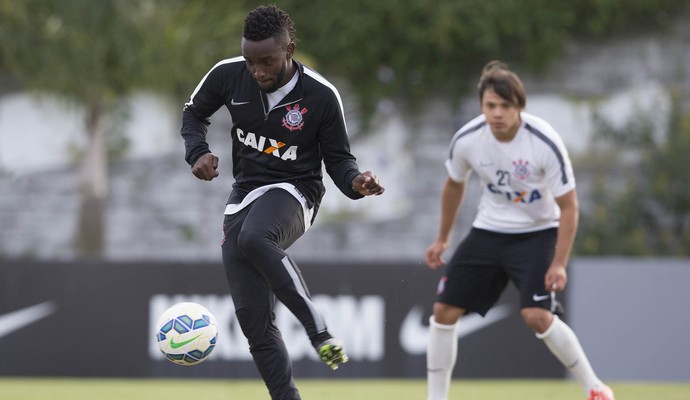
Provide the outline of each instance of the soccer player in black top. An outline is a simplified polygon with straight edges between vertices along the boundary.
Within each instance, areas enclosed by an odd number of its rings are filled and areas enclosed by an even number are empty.
[[[246,16],[241,44],[242,56],[220,61],[203,77],[184,107],[181,133],[186,145],[185,158],[197,178],[211,182],[218,174],[218,158],[211,151],[205,139],[210,117],[223,105],[232,115],[232,156],[234,185],[226,206],[223,227],[222,258],[237,317],[256,365],[273,400],[293,400],[301,398],[293,380],[291,362],[281,335],[274,322],[273,309],[276,298],[286,306],[303,325],[320,358],[333,369],[348,360],[342,344],[330,335],[324,320],[315,308],[299,269],[285,250],[303,235],[312,222],[325,191],[322,181],[322,164],[341,192],[353,199],[382,194],[385,190],[371,171],[361,173],[350,150],[341,99],[335,87],[317,73],[292,59],[296,47],[294,26],[288,14],[274,6],[259,6]]]

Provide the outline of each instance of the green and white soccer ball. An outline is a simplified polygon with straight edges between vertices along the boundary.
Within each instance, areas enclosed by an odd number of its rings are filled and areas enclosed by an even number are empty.
[[[189,366],[198,364],[206,360],[215,347],[217,339],[217,327],[215,318],[208,309],[199,304],[191,302],[182,302],[174,305],[165,311],[160,317],[156,326],[156,337],[159,348],[166,358],[172,362],[181,365]]]

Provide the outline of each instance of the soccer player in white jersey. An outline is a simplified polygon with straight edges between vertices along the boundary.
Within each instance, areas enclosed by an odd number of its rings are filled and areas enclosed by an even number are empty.
[[[595,374],[574,332],[552,311],[557,303],[551,293],[563,291],[567,283],[566,269],[578,226],[578,203],[572,166],[566,149],[557,132],[545,121],[524,111],[526,100],[525,90],[519,77],[502,62],[492,61],[485,66],[478,87],[482,114],[463,126],[452,138],[449,156],[445,163],[448,174],[442,191],[439,235],[426,251],[425,260],[429,268],[438,269],[445,264],[443,257],[464,193],[470,172],[474,171],[480,179],[482,192],[477,215],[471,230],[459,245],[447,265],[444,275],[439,284],[437,301],[433,305],[427,354],[428,400],[444,400],[448,398],[448,391],[457,353],[456,329],[462,316],[472,311],[484,316],[499,298],[509,281],[513,282],[519,290],[521,315],[525,322],[546,345],[554,355],[576,378],[590,400],[614,400],[613,392]]]

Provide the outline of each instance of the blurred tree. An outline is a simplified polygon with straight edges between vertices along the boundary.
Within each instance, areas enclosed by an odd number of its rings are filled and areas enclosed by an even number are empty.
[[[103,119],[117,107],[117,103],[134,91],[149,89],[166,93],[189,93],[193,85],[191,80],[197,80],[214,62],[223,57],[228,47],[234,51],[238,46],[244,12],[237,9],[233,2],[169,0],[22,0],[0,0],[0,58],[2,69],[10,73],[29,88],[41,93],[52,93],[84,107],[88,139],[80,171],[80,188],[82,195],[78,234],[74,242],[79,255],[89,257],[101,256],[104,244],[104,216],[108,187],[108,163]]]
[[[474,84],[478,69],[491,58],[503,59],[518,69],[544,69],[560,54],[567,40],[644,32],[646,28],[663,28],[671,16],[688,7],[687,0],[582,0],[575,2],[556,2],[548,0],[456,0],[403,2],[396,0],[315,0],[309,1],[281,0],[278,5],[290,13],[296,24],[298,37],[304,39],[298,47],[300,60],[317,63],[320,72],[344,79],[352,85],[365,121],[381,98],[397,99],[410,112],[431,95],[455,102]],[[183,102],[182,94],[188,96],[200,77],[218,60],[240,54],[239,42],[244,15],[259,4],[256,0],[51,0],[0,0],[0,69],[9,72],[32,90],[57,94],[84,106],[89,139],[82,166],[81,181],[83,200],[77,244],[82,255],[100,255],[103,248],[103,214],[108,185],[103,118],[111,113],[115,103],[135,90],[152,90],[173,94]]]
[[[596,118],[599,154],[595,157],[604,160],[607,165],[617,165],[618,169],[598,172],[593,198],[594,207],[583,214],[576,250],[579,254],[653,256],[690,256],[690,187],[687,183],[687,163],[690,152],[690,115],[681,112],[680,90],[673,90],[671,108],[665,132],[658,133],[653,118],[659,114],[648,115],[641,113],[622,127],[617,128],[601,117]]]

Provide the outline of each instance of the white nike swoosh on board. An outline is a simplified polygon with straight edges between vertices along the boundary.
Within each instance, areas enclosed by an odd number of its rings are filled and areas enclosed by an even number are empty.
[[[242,105],[250,103],[247,101],[241,102],[236,102],[233,98],[231,101],[231,105],[235,106],[238,105]]]
[[[0,316],[0,338],[20,329],[48,316],[56,311],[57,308],[52,300],[43,303],[17,310]]]
[[[550,298],[550,295],[542,295],[540,296],[535,293],[534,295],[533,293],[532,299],[533,301],[538,302],[546,300]]]
[[[425,354],[428,340],[428,333],[429,327],[423,323],[422,319],[424,315],[422,307],[418,306],[414,306],[408,313],[404,320],[400,329],[399,340],[402,348],[409,354],[416,355]],[[490,310],[484,318],[477,314],[471,314],[461,318],[457,333],[458,340],[496,323],[510,316],[512,312],[512,307],[508,304],[504,304],[495,307]]]

